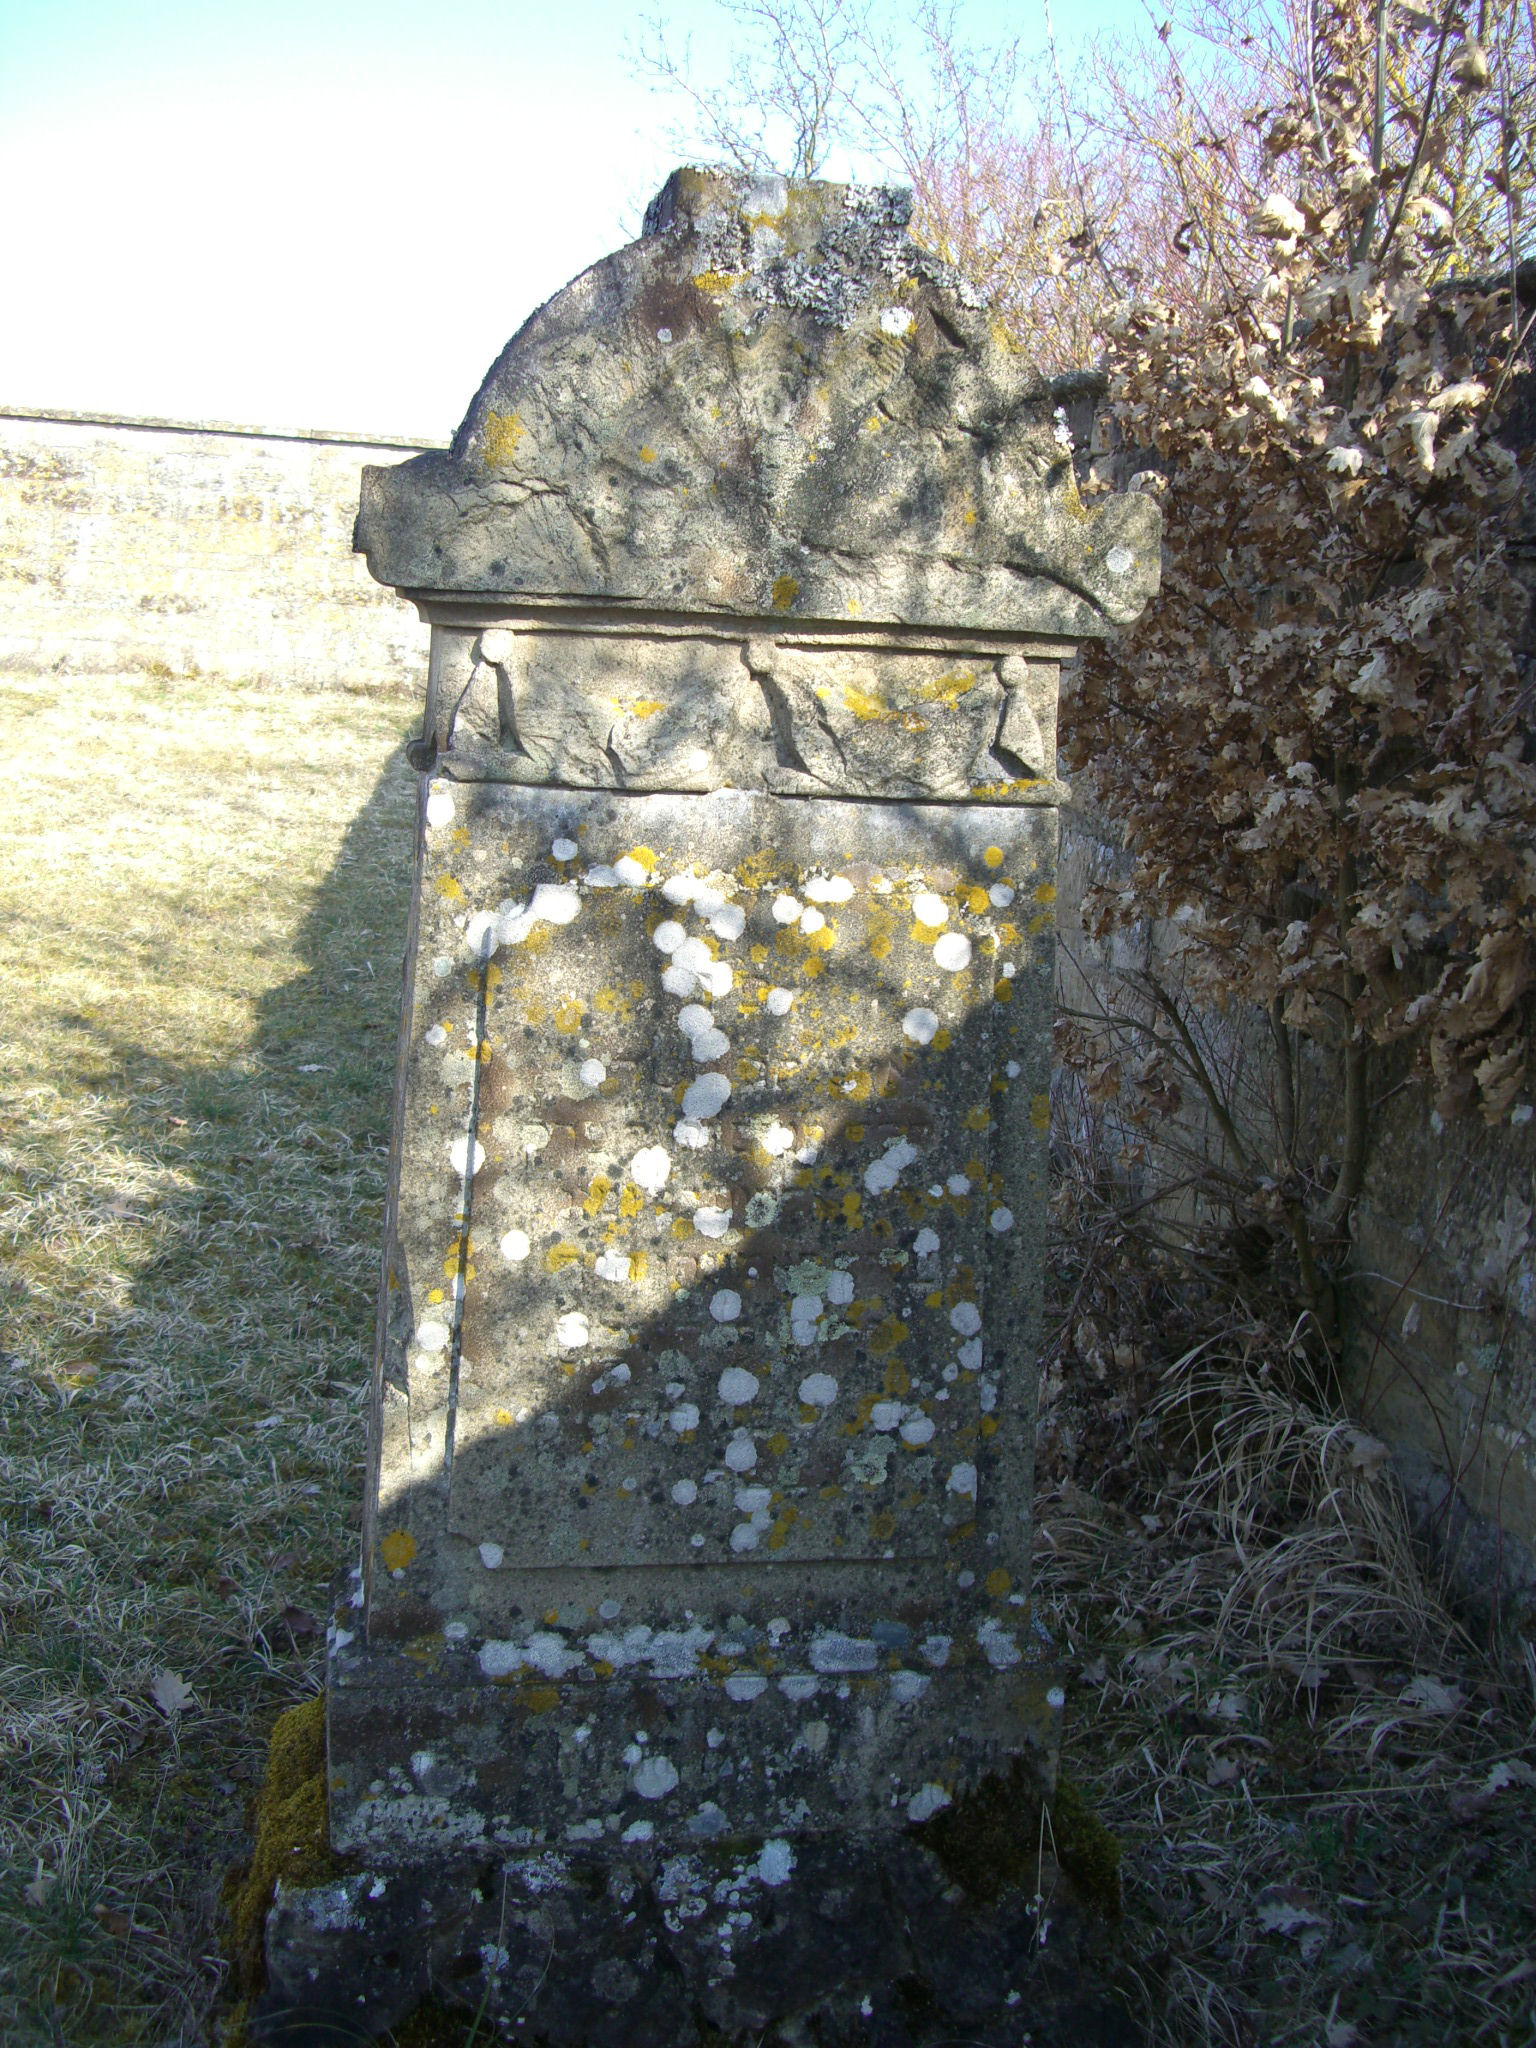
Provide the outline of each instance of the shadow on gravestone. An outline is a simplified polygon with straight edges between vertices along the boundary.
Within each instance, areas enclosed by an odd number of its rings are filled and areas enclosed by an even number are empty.
[[[962,1582],[979,1536],[962,1507],[934,1553],[904,1539],[934,1478],[929,1418],[971,1397],[953,1433],[968,1452],[1001,1409],[1029,1435],[1032,1354],[1002,1338],[992,1368],[944,1307],[973,1299],[977,1268],[945,1252],[1000,1214],[985,1132],[970,1129],[943,1179],[914,1181],[887,1228],[851,1203],[845,1160],[877,1161],[932,1130],[925,1094],[989,1092],[997,1072],[997,1004],[919,1047],[908,1041],[856,1105],[829,1092],[815,1161],[781,1176],[743,1144],[735,1192],[780,1211],[723,1253],[693,1232],[685,1293],[652,1321],[588,1320],[585,1345],[546,1345],[551,1392],[517,1424],[495,1423],[456,1456],[447,1486],[405,1487],[378,1541],[415,1529],[424,1543],[375,1596],[376,1641],[355,1690],[333,1670],[333,1710],[352,1770],[379,1769],[354,1876],[279,1902],[268,1943],[276,2040],[367,2038],[430,1995],[509,2021],[525,2037],[572,2044],[688,2041],[702,2020],[732,2035],[800,2015],[805,2040],[949,2041],[1110,2043],[1138,2038],[1112,2005],[1084,1986],[1081,1922],[1058,1901],[1043,1943],[1028,1835],[1025,1880],[989,1904],[964,1895],[912,1820],[963,1798],[958,1752],[987,1717],[974,1673],[920,1737],[923,1781],[873,1840],[901,1748],[880,1749],[881,1728],[952,1678],[943,1601],[923,1585],[932,1570]],[[579,1311],[617,1219],[618,1187],[588,1213],[609,1098],[524,1092],[511,1113],[536,1129],[561,1102],[581,1101],[563,1214],[533,1215],[543,1146],[488,1183],[488,1257],[521,1283],[510,1311],[523,1343]],[[505,1339],[476,1268],[460,1327],[461,1416],[473,1411],[467,1390]],[[1043,1642],[989,1760],[998,1765],[1049,1709]],[[560,1750],[595,1758],[606,1744],[613,1767],[573,1821],[544,1824],[571,1803]],[[825,1579],[854,1544],[848,1576],[877,1580],[880,1615],[863,1635]],[[786,1502],[826,1495],[827,1535],[787,1558]],[[1015,1628],[995,1630],[984,1688],[1030,1638],[1023,1594],[1001,1594]],[[880,1399],[861,1394],[842,1423],[824,1413],[865,1370],[868,1331]],[[893,1310],[936,1294],[933,1337],[915,1345]],[[712,1554],[733,1557],[725,1607],[710,1561],[668,1562],[704,1532]],[[625,1236],[670,1236],[679,1211],[658,1201]],[[472,1526],[426,1554],[458,1487]],[[666,1795],[690,1786],[695,1802],[670,1841],[659,1818]],[[496,1233],[514,1215],[530,1225],[527,1257],[504,1257]],[[452,1588],[430,1607],[407,1589],[418,1563]],[[750,1618],[757,1551],[770,1563],[766,1623]],[[469,1819],[466,1794],[487,1816],[468,1855],[452,1839]],[[702,1070],[658,1030],[656,1057],[702,1079]],[[478,989],[470,976],[433,994],[438,1015]],[[493,1058],[480,1129],[504,1119]],[[982,1798],[1031,1801],[985,1772]],[[413,1339],[436,1303],[394,1320]],[[717,1136],[726,1153],[745,1135],[728,1118]],[[558,1561],[588,1556],[585,1588]],[[499,1037],[495,1000],[485,1001],[484,1036]],[[780,1381],[787,1399],[753,1430]],[[854,1000],[880,1001],[867,971]],[[600,1280],[620,1303],[628,1278]]]
[[[1028,1604],[1031,1439],[1048,1106],[1056,669],[1079,637],[1132,617],[1156,579],[1156,510],[1125,499],[1083,510],[1048,389],[1008,353],[958,282],[905,239],[900,195],[679,173],[648,216],[646,234],[537,313],[487,379],[450,453],[367,475],[358,535],[376,575],[410,591],[434,627],[421,804],[362,1581],[333,1638],[328,1695],[331,1840],[360,1871],[273,1907],[265,2036],[305,2006],[378,2032],[436,1983],[512,2030],[560,2043],[676,2041],[797,2021],[803,2039],[1092,2038],[1092,2002],[1065,2019],[1055,1952],[1035,1941],[1029,1996],[1018,1986],[1031,1900],[971,1912],[911,1831],[1033,1761],[1048,1788],[1060,1696]]]

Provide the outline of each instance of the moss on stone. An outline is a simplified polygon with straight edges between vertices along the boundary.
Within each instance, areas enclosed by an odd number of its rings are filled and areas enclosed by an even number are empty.
[[[919,1836],[936,1855],[947,1875],[975,1900],[988,1905],[1010,1888],[1035,1889],[1043,1856],[1053,1856],[1083,1904],[1106,1919],[1115,1920],[1121,1913],[1120,1843],[1094,1814],[1080,1789],[1063,1775],[1045,1804],[1048,1825],[1042,1825],[1042,1797],[1035,1774],[1026,1759],[1017,1758],[1004,1773],[991,1774],[947,1810],[924,1825]]]
[[[351,1863],[333,1854],[329,1841],[324,1696],[320,1695],[279,1715],[270,1736],[267,1770],[254,1806],[255,1840],[250,1865],[232,1877],[225,1891],[230,1917],[230,1950],[238,1986],[249,1996],[258,1992],[263,1980],[262,1942],[266,1918],[278,1880],[295,1885],[321,1884],[351,1868]]]
[[[1119,1840],[1095,1815],[1077,1784],[1062,1775],[1048,1805],[1057,1859],[1075,1886],[1084,1903],[1110,1921],[1119,1919],[1122,1908],[1121,1873],[1122,1850]]]

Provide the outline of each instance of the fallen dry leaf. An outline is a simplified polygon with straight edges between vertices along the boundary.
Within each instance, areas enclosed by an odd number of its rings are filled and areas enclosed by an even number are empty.
[[[151,1682],[150,1691],[155,1702],[168,1717],[173,1717],[195,1703],[195,1693],[178,1674],[167,1670],[159,1673]]]

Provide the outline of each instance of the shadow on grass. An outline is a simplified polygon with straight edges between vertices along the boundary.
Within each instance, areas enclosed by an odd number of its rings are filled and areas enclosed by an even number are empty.
[[[37,1060],[0,1168],[16,1231],[5,1263],[7,1452],[0,1489],[4,1534],[0,1728],[10,1753],[0,1876],[0,2034],[8,2044],[205,2043],[222,1972],[216,1927],[220,1881],[245,1848],[247,1810],[273,1717],[318,1679],[328,1587],[354,1553],[417,780],[375,703],[348,729],[349,707],[325,699],[326,737],[348,757],[333,789],[312,762],[297,764],[312,793],[314,828],[263,819],[265,761],[238,763],[251,839],[204,845],[182,888],[109,901],[92,895],[91,824],[76,832],[78,921],[52,933],[81,963],[72,983],[60,974],[22,1019]],[[363,795],[333,857],[335,805]]]

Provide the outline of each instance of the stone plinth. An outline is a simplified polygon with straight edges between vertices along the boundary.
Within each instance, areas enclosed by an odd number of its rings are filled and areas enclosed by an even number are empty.
[[[649,214],[646,234],[537,313],[489,375],[450,453],[367,474],[358,534],[375,574],[409,591],[433,627],[421,810],[362,1579],[332,1643],[329,1689],[330,1837],[363,1871],[314,1908],[368,1950],[458,1956],[471,1995],[515,2018],[531,1925],[553,1912],[573,1958],[594,1941],[641,1986],[616,2041],[691,2039],[692,2017],[755,2026],[880,1975],[895,1872],[917,1897],[934,1873],[903,1836],[1026,1759],[1047,1786],[1061,1699],[1029,1600],[1030,1485],[1048,1121],[1057,671],[1080,637],[1131,618],[1156,580],[1156,509],[1142,498],[1084,511],[1054,398],[953,277],[906,239],[900,195],[678,173]],[[319,1921],[285,1898],[283,1954],[310,1956]],[[806,1959],[845,1908],[849,1935],[825,1984]],[[518,1938],[482,1939],[496,1895]],[[536,2025],[564,2039],[545,1991]]]

